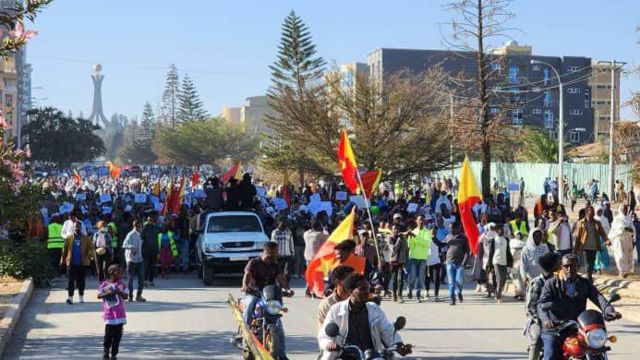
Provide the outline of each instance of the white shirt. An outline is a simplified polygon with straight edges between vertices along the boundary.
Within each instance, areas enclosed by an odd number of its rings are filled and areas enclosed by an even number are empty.
[[[75,233],[75,223],[73,220],[69,219],[64,222],[61,234],[62,238],[65,239],[70,236],[73,236]],[[79,221],[81,225],[81,231],[82,235],[87,235],[87,231],[85,226],[83,222]]]

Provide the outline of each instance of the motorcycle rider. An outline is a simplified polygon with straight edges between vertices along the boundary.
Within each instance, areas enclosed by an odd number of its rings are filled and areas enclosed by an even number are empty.
[[[282,270],[278,264],[278,244],[274,242],[267,242],[264,246],[261,256],[250,260],[245,267],[241,290],[246,293],[244,300],[243,319],[249,325],[257,302],[264,287],[268,285],[273,285],[277,284],[289,292],[289,285],[285,276]],[[272,354],[278,359],[286,359],[285,350],[285,337],[284,330],[280,329],[277,333],[280,338],[279,344],[282,344],[281,354]]]
[[[525,329],[525,333],[528,337],[530,341],[529,350],[529,360],[538,360],[542,346],[541,337],[542,326],[537,306],[545,281],[551,278],[553,274],[559,267],[559,257],[556,253],[548,252],[538,258],[537,261],[541,269],[541,274],[530,280],[525,306],[527,314],[527,323]]]
[[[574,254],[568,254],[562,257],[562,272],[552,277],[545,282],[538,305],[539,316],[543,326],[541,337],[543,342],[545,360],[552,360],[561,359],[563,354],[562,344],[565,339],[562,335],[553,331],[555,327],[565,321],[571,320],[576,321],[578,316],[586,309],[587,299],[599,307],[605,320],[612,320],[620,316],[608,301],[589,280],[578,275],[578,257]]]
[[[346,344],[359,347],[363,352],[370,349],[381,352],[393,346],[403,356],[411,353],[411,347],[403,344],[402,340],[395,330],[393,324],[389,322],[381,308],[377,305],[369,301],[370,284],[362,274],[355,272],[348,276],[344,282],[344,287],[350,293],[349,298],[332,306],[319,331],[318,338],[319,346],[322,351],[320,360],[334,360],[341,356],[340,347]],[[324,330],[329,323],[336,323],[339,328],[339,335],[334,338],[329,337]]]
[[[344,288],[344,280],[355,270],[351,267],[342,265],[333,269],[333,282],[335,289],[332,294],[322,300],[318,308],[317,319],[320,327],[321,327],[328,312],[332,306],[338,302],[346,300],[349,296],[349,292]]]

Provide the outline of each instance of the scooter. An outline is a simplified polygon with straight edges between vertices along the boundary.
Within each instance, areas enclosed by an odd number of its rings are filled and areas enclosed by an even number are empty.
[[[386,349],[380,352],[371,349],[364,351],[357,346],[347,344],[337,348],[340,353],[338,360],[395,360],[404,359],[404,356],[395,348]],[[330,337],[334,338],[339,335],[339,326],[334,323],[329,323],[325,328],[325,333]],[[397,318],[393,325],[396,332],[404,328],[407,319],[401,316]],[[405,344],[406,349],[408,349],[408,353],[411,353],[411,348],[414,346],[410,344]]]

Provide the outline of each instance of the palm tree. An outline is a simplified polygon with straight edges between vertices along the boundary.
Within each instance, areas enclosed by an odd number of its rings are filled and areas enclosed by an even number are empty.
[[[524,160],[531,162],[553,163],[557,162],[558,156],[558,141],[554,139],[546,132],[542,130],[531,128],[523,130],[523,149],[521,155]]]

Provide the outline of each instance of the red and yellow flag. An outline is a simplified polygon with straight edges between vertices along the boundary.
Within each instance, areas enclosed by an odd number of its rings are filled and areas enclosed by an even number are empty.
[[[152,195],[159,197],[161,192],[161,181],[159,177],[153,188],[151,192]]]
[[[117,166],[111,162],[110,161],[106,164],[108,165],[109,173],[112,179],[116,179],[120,178],[122,170],[122,168]]]
[[[178,214],[180,210],[181,205],[183,201],[185,181],[184,175],[181,179],[179,187],[173,189],[169,202],[169,208],[173,214]]]
[[[474,255],[477,253],[477,245],[479,240],[480,234],[476,221],[473,215],[473,207],[482,200],[481,193],[477,185],[467,157],[465,156],[461,172],[458,196],[458,204],[460,212],[461,220],[471,251]]]
[[[328,275],[330,271],[338,265],[338,260],[335,255],[334,251],[336,245],[346,240],[353,238],[353,234],[355,219],[355,206],[351,212],[338,226],[331,234],[315,255],[306,270],[305,277],[309,289],[318,297],[323,297],[324,285],[324,278]]]
[[[376,194],[379,183],[381,179],[382,172],[379,170],[370,170],[361,175],[362,186],[366,197],[369,198],[374,194]]]
[[[339,167],[345,184],[352,194],[356,194],[358,189],[357,168],[357,164],[346,130],[343,128],[341,135],[338,148],[338,153]]]
[[[200,180],[200,175],[197,167],[194,167],[194,171],[192,175],[191,182],[191,186],[192,188],[199,184]]]
[[[242,176],[241,171],[241,161],[237,161],[222,177],[220,182],[226,183],[232,178],[234,178],[238,180],[241,180]]]
[[[83,180],[79,173],[74,168],[73,173],[73,180],[76,186],[80,186]]]
[[[171,200],[173,196],[173,182],[174,181],[170,180],[167,190],[163,208],[162,207],[161,214],[164,217],[167,213],[172,200]]]

